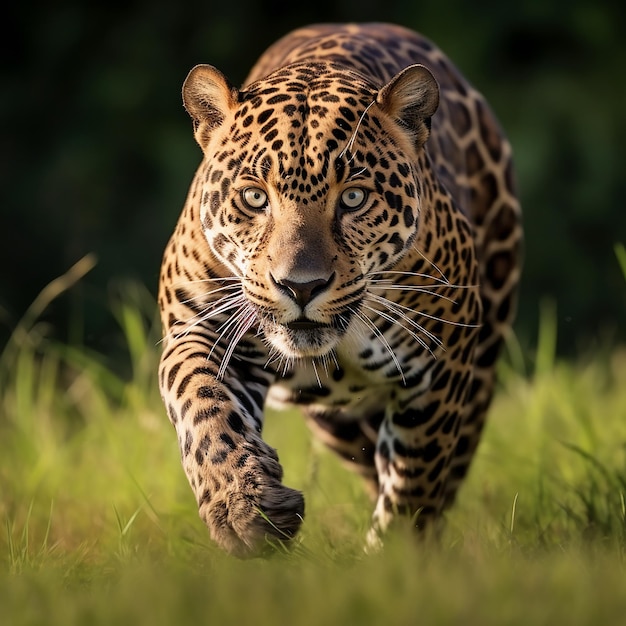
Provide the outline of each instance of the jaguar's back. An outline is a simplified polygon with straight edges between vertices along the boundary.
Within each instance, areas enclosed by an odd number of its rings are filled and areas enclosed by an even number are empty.
[[[184,466],[205,520],[218,543],[238,554],[258,549],[264,535],[292,536],[303,515],[301,494],[282,486],[276,455],[260,438],[265,398],[271,386],[274,400],[301,404],[314,430],[368,481],[377,500],[373,527],[382,531],[397,511],[420,512],[421,522],[438,515],[451,500],[474,452],[493,390],[495,361],[503,338],[513,319],[520,267],[521,217],[514,189],[510,148],[484,101],[436,47],[421,36],[395,25],[320,25],[298,30],[274,44],[255,65],[242,91],[233,88],[213,67],[194,68],[184,87],[185,104],[194,121],[197,139],[205,153],[177,228],[164,257],[160,296],[166,343],[161,366],[161,389],[171,420],[177,428]]]

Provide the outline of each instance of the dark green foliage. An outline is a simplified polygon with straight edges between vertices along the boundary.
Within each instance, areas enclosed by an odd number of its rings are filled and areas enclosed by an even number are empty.
[[[0,322],[9,328],[42,288],[87,252],[96,252],[100,262],[81,292],[76,290],[49,313],[60,331],[71,334],[83,331],[64,327],[69,313],[87,306],[86,341],[99,348],[111,346],[107,336],[114,323],[104,311],[105,291],[112,277],[138,277],[155,292],[161,253],[179,212],[200,154],[180,98],[180,87],[189,69],[198,62],[213,63],[239,84],[262,49],[292,28],[312,21],[381,20],[397,22],[416,29],[436,40],[491,102],[515,147],[527,230],[526,273],[519,326],[523,335],[530,335],[541,297],[556,299],[562,345],[571,348],[574,339],[613,336],[625,309],[623,281],[613,253],[614,243],[626,234],[626,178],[622,171],[626,158],[626,83],[623,79],[626,55],[621,29],[625,21],[624,3],[581,0],[467,3],[460,0],[410,3],[392,0],[382,5],[372,0],[319,0],[314,3],[252,2],[128,3],[123,11],[110,4],[62,0],[54,3],[12,3],[5,11],[6,49],[2,57],[2,150],[0,222]]]

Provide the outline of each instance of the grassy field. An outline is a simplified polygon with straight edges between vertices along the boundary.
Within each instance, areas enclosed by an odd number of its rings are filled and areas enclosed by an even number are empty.
[[[278,448],[289,485],[305,491],[308,515],[296,547],[266,560],[237,561],[220,553],[210,543],[180,465],[174,431],[168,423],[158,395],[155,372],[158,355],[156,327],[145,313],[153,307],[138,289],[127,289],[113,306],[124,335],[133,372],[126,378],[114,374],[97,354],[48,342],[36,316],[49,293],[29,312],[0,359],[0,515],[4,528],[0,535],[0,625],[145,624],[381,624],[456,624],[479,625],[590,624],[606,626],[626,623],[626,350],[619,347],[573,364],[554,361],[555,314],[548,306],[542,313],[542,328],[529,372],[513,344],[502,368],[502,381],[476,462],[439,542],[419,543],[398,529],[380,554],[365,556],[362,547],[371,508],[358,480],[309,437],[297,412],[268,415],[266,438]]]

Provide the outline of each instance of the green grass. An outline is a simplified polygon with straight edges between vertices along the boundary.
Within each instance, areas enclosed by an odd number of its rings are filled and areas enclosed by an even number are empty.
[[[98,354],[48,341],[36,317],[49,294],[25,318],[0,360],[0,625],[186,624],[407,624],[622,624],[626,618],[626,350],[618,348],[571,363],[554,360],[555,313],[546,306],[532,370],[526,371],[513,343],[502,367],[502,381],[475,464],[439,542],[417,542],[401,529],[389,537],[384,552],[366,557],[362,549],[371,508],[358,480],[310,437],[296,411],[267,416],[266,437],[279,450],[287,484],[305,491],[308,515],[295,547],[266,560],[237,561],[214,549],[196,513],[194,501],[180,465],[175,434],[165,416],[156,383],[158,329],[152,317],[153,303],[136,287],[126,289],[112,305],[126,341],[132,373],[126,380],[115,374]],[[57,287],[65,287],[81,274],[79,269]]]

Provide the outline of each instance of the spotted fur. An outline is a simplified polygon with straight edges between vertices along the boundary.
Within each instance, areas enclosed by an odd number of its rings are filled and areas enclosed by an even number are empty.
[[[375,500],[372,538],[385,530],[396,515],[406,513],[421,527],[438,518],[453,498],[475,451],[494,387],[494,364],[513,317],[520,269],[520,211],[514,187],[510,147],[481,95],[469,85],[439,49],[421,35],[393,25],[360,25],[319,25],[297,30],[274,44],[258,61],[242,89],[234,88],[219,71],[208,65],[194,67],[183,86],[183,98],[204,156],[163,259],[159,300],[164,330],[164,347],[160,368],[160,386],[165,406],[178,435],[182,463],[212,538],[225,549],[240,556],[261,552],[270,537],[286,540],[296,534],[305,513],[302,494],[281,484],[282,472],[276,452],[262,440],[265,402],[300,405],[314,432],[366,479]]]

